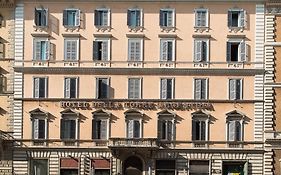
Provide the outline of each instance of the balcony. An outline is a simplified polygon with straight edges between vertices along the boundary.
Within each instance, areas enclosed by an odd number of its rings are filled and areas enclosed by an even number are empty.
[[[157,149],[158,147],[158,143],[156,138],[141,138],[137,139],[133,138],[110,138],[110,140],[108,146],[110,148],[150,148],[154,149],[153,148]]]

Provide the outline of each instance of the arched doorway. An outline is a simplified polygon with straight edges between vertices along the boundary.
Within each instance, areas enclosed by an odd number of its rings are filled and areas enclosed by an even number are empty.
[[[141,159],[139,157],[135,156],[131,156],[125,160],[124,164],[123,175],[142,175],[143,169],[143,163]]]

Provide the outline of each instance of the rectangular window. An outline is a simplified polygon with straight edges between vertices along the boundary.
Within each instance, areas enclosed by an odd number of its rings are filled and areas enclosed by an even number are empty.
[[[234,41],[230,41],[228,42],[227,43],[227,61],[230,62],[246,62],[248,58],[248,49],[246,43],[243,41],[238,42]]]
[[[190,160],[189,163],[189,175],[209,175],[209,161],[207,160]]]
[[[80,26],[80,10],[76,9],[67,9],[63,11],[63,26],[68,27],[76,27]]]
[[[110,159],[92,159],[92,166],[90,166],[94,169],[92,169],[92,173],[94,172],[95,175],[110,175],[110,170],[111,164]]]
[[[141,124],[139,120],[133,120],[131,119],[127,121],[127,138],[140,138],[141,136]]]
[[[78,98],[78,78],[65,78],[65,98]]]
[[[109,43],[109,39],[98,39],[93,42],[93,57],[94,61],[109,61],[109,56],[110,52],[109,45],[110,47]]]
[[[246,21],[246,11],[245,11],[241,9],[232,9],[234,10],[229,10],[228,13],[228,27],[231,28],[239,27],[240,28],[245,27]]]
[[[31,159],[30,166],[31,166],[30,169],[31,170],[30,173],[32,175],[48,175],[48,160],[46,159]]]
[[[173,99],[174,94],[173,90],[174,92],[174,79],[170,79],[164,78],[162,79],[161,80],[161,87],[160,91],[161,99]]]
[[[129,78],[128,81],[128,98],[131,99],[140,99],[141,97],[141,79],[139,78]]]
[[[207,85],[208,80],[206,79],[194,79],[194,98],[197,100],[205,100],[209,97],[207,97],[208,93],[208,83]]]
[[[47,89],[48,85],[47,82],[47,78],[45,77],[37,77],[35,78],[34,79],[34,98],[47,98]]]
[[[222,165],[222,168],[223,174],[228,175],[248,175],[248,162],[244,162],[234,161],[233,162],[229,161],[224,161]]]
[[[33,139],[46,139],[46,123],[47,125],[46,120],[45,118],[38,118],[34,117],[32,120],[33,128],[32,126],[33,132]]]
[[[159,18],[160,17],[159,21],[160,27],[174,27],[175,25],[175,13],[173,9],[161,9],[160,12]]]
[[[176,161],[174,160],[156,160],[156,175],[175,175],[176,173]]]
[[[109,137],[107,137],[108,133],[107,130],[108,120],[106,119],[102,119],[96,118],[92,120],[93,124],[92,122],[92,138],[94,139],[98,139],[105,140]]]
[[[65,118],[61,119],[61,139],[76,139],[76,120],[74,119]]]
[[[194,41],[194,62],[205,62],[209,60],[209,40],[207,39],[197,39],[195,40]]]
[[[49,60],[50,54],[50,41],[47,39],[34,39],[33,54],[33,59],[39,61],[44,61]]]
[[[75,38],[77,39],[65,39],[64,42],[64,60],[67,61],[74,61],[78,60],[79,43],[79,39]]]
[[[160,61],[174,61],[175,55],[175,40],[173,39],[161,39],[160,42]]]
[[[129,39],[128,42],[128,61],[142,61],[143,45],[142,47],[143,43],[142,45],[143,42],[143,39]]]
[[[206,9],[196,9],[195,12],[195,27],[208,27],[208,10]]]
[[[0,93],[5,93],[7,90],[7,77],[3,76],[5,75],[0,75]]]
[[[95,16],[94,20],[95,18],[94,25],[97,27],[108,27],[110,23],[110,13],[109,9],[96,9],[95,12]]]
[[[97,93],[97,97],[98,99],[102,99],[109,98],[109,79],[107,78],[98,78],[96,79]]]
[[[205,141],[207,137],[206,136],[206,120],[204,120],[192,119],[192,140],[194,140]]]
[[[174,140],[174,134],[173,136],[174,130],[174,125],[172,120],[165,120],[159,119],[158,122],[158,139],[163,140],[167,140],[169,141]]]
[[[0,41],[0,59],[6,58],[5,57],[5,47],[4,43]],[[1,37],[0,36],[0,38],[1,38]]]
[[[228,120],[227,124],[228,128],[228,141],[242,141],[242,128],[241,121],[239,120]]]
[[[240,79],[230,79],[229,82],[229,99],[232,100],[241,100],[242,98],[242,80]]]
[[[36,26],[39,27],[44,27],[48,26],[48,9],[39,8],[35,8],[35,13],[34,11],[35,16],[34,21]]]
[[[142,13],[141,9],[128,9],[127,14],[127,24],[129,28],[134,28],[142,26],[142,18],[141,16],[142,14],[141,11]]]

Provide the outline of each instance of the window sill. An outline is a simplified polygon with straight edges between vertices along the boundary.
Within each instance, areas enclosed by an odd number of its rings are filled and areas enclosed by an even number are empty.
[[[129,32],[143,32],[144,28],[143,26],[128,26],[129,30]]]
[[[176,28],[177,27],[171,26],[160,26],[161,30],[161,32],[175,32]]]
[[[243,32],[244,31],[244,27],[227,27],[229,28],[229,32],[235,32],[235,33],[239,32]]]
[[[107,31],[110,32],[112,28],[110,27],[112,26],[101,26],[95,25],[95,26],[97,30],[97,32],[103,32]]]
[[[209,32],[209,27],[203,27],[195,26],[194,29],[195,32],[200,32],[201,33],[205,31],[205,32]]]
[[[45,25],[47,26],[37,26],[35,25],[33,26],[35,31],[38,32],[38,31],[41,32],[47,32],[49,28],[49,26]]]

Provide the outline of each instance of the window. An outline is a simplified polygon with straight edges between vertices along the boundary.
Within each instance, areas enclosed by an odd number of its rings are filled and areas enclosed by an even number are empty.
[[[75,157],[70,157],[72,158],[61,158],[60,161],[60,175],[78,175],[79,165],[79,159]]]
[[[209,40],[207,39],[195,39],[194,42],[194,62],[205,62],[209,60]]]
[[[46,132],[47,124],[47,120],[46,116],[33,116],[32,120],[32,124],[33,134],[32,133],[33,139],[46,139]]]
[[[95,175],[110,175],[110,159],[94,159],[92,160],[92,164],[93,170]]]
[[[194,112],[192,115],[192,140],[195,141],[204,141],[208,140],[208,134],[209,120],[208,115],[202,112],[203,111],[197,111],[199,112]]]
[[[160,61],[174,61],[175,59],[175,40],[173,39],[161,39],[160,42]]]
[[[243,62],[247,61],[248,57],[248,50],[247,46],[243,40],[241,41],[231,41],[227,42],[227,61],[230,62]]]
[[[206,9],[196,9],[195,12],[195,27],[208,27],[208,10]]]
[[[173,99],[174,97],[174,79],[172,79],[162,78],[161,81],[160,93],[161,99]]]
[[[165,110],[158,113],[158,139],[162,140],[171,141],[175,139],[176,128],[175,127],[175,121],[174,116],[176,115],[166,110]]]
[[[142,10],[140,9],[128,9],[127,14],[127,24],[129,28],[134,28],[142,26]]]
[[[189,163],[189,175],[209,175],[209,164],[210,164],[208,160],[190,160]]]
[[[0,93],[5,93],[7,90],[7,77],[3,76],[5,75],[0,75]]]
[[[74,112],[70,109],[67,109],[61,112],[62,116],[60,130],[61,128],[61,139],[78,139],[78,119],[79,113]]]
[[[36,26],[39,27],[44,27],[48,26],[48,9],[40,8],[35,8],[35,17],[34,21]]]
[[[135,38],[137,39],[129,39],[128,42],[128,61],[142,61],[143,51],[143,39],[139,39]]]
[[[238,100],[242,99],[242,79],[229,79],[229,99],[232,100]]]
[[[106,119],[100,118],[98,116],[96,117],[92,120],[93,123],[92,124],[93,130],[92,128],[92,133],[93,139],[97,139],[106,140],[108,137],[107,131],[108,125],[108,120],[109,119],[105,118]]]
[[[228,11],[228,26],[229,28],[233,28],[237,27],[241,28],[247,26],[245,25],[246,23],[246,11],[245,11],[242,9],[232,9]]]
[[[109,98],[109,79],[107,78],[97,78],[96,81],[97,93],[96,91],[97,97],[98,99],[102,99]]]
[[[156,160],[156,175],[175,175],[176,173],[176,161],[174,160]]]
[[[127,138],[141,138],[141,122],[138,120],[128,119],[127,122]]]
[[[33,175],[48,175],[48,159],[31,159],[30,166],[30,171],[31,169],[30,174]]]
[[[65,78],[65,98],[78,98],[78,78]]]
[[[96,9],[95,12],[95,16],[94,20],[95,18],[94,25],[97,27],[106,27],[110,26],[110,10],[108,9]]]
[[[34,53],[33,54],[33,58],[34,60],[43,61],[49,60],[50,55],[51,51],[49,50],[51,50],[50,43],[48,39],[34,39],[34,44],[33,49]]]
[[[68,38],[64,40],[64,60],[67,61],[77,61],[78,59],[79,43],[79,39],[75,38],[71,39],[72,38]]]
[[[230,141],[242,141],[243,139],[243,131],[244,129],[243,125],[244,121],[243,120],[244,116],[236,111],[232,111],[227,114],[227,140]]]
[[[222,168],[223,174],[228,175],[248,175],[248,162],[242,161],[224,161],[222,165]]]
[[[68,27],[76,27],[80,26],[80,10],[76,9],[67,9],[63,11],[63,26]]]
[[[141,79],[139,78],[129,78],[128,81],[128,98],[131,99],[140,99],[141,97]]]
[[[205,100],[209,97],[207,97],[208,93],[208,79],[194,79],[194,98],[197,100]]]
[[[5,46],[3,42],[1,41],[0,42],[0,59],[6,58],[5,57]],[[2,39],[0,36],[0,40]]]
[[[109,39],[98,39],[93,42],[93,57],[94,61],[109,61],[110,48],[108,47],[110,47],[109,43]]]
[[[160,27],[175,27],[175,13],[174,9],[161,9],[160,12],[160,20],[159,18]]]
[[[34,98],[47,98],[47,88],[48,90],[47,86],[48,88],[47,80],[49,80],[45,77],[36,77],[36,79],[35,77],[33,81],[34,83]]]

